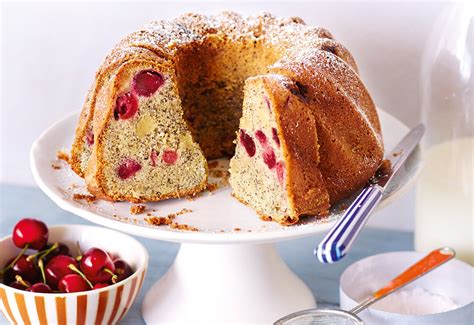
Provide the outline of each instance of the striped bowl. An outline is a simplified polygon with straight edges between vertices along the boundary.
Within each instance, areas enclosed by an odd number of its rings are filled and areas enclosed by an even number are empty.
[[[77,241],[83,250],[93,247],[98,247],[106,250],[113,255],[118,256],[130,264],[134,272],[132,276],[116,284],[101,289],[75,293],[63,294],[58,293],[52,294],[34,293],[15,289],[0,283],[0,310],[11,323],[20,324],[113,324],[122,319],[130,308],[141,289],[147,268],[149,259],[147,251],[137,240],[125,234],[105,228],[92,226],[74,225],[59,225],[49,227],[49,242],[61,242],[67,244],[74,253]],[[0,266],[3,267],[11,257],[16,256],[20,251],[12,242],[11,235],[0,240]]]

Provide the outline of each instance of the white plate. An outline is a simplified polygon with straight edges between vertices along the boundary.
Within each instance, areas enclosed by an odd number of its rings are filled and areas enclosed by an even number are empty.
[[[66,163],[55,159],[59,149],[70,150],[74,132],[78,119],[78,113],[74,113],[53,125],[40,136],[33,144],[30,153],[31,165],[34,177],[40,188],[57,204],[62,208],[95,223],[135,235],[167,241],[201,243],[247,243],[270,242],[301,237],[328,230],[332,224],[344,211],[339,207],[333,208],[330,217],[324,220],[317,220],[313,218],[306,218],[297,225],[284,227],[274,222],[266,222],[259,219],[253,210],[231,197],[229,187],[222,187],[211,193],[205,193],[193,200],[175,199],[145,204],[149,213],[155,216],[163,216],[180,211],[184,208],[193,211],[176,216],[175,222],[198,228],[200,231],[187,231],[172,229],[168,226],[152,226],[145,221],[146,213],[138,215],[130,215],[131,202],[110,202],[98,200],[94,204],[72,199],[74,193],[86,193],[84,181],[73,172]],[[412,185],[420,169],[419,155],[416,151],[397,174],[379,208],[391,203]],[[384,111],[379,110],[386,151],[391,150],[409,130],[405,125]],[[52,163],[60,165],[61,169],[52,169]]]

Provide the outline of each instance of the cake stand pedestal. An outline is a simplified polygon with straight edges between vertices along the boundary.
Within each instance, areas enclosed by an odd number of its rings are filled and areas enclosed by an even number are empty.
[[[130,215],[131,203],[97,201],[93,203],[73,199],[76,193],[86,193],[84,181],[73,173],[67,164],[55,160],[57,151],[62,148],[70,148],[79,113],[75,113],[53,125],[38,138],[33,145],[30,153],[32,172],[39,187],[57,204],[62,208],[95,223],[134,235],[159,240],[178,242],[182,244],[175,261],[166,274],[150,288],[143,303],[142,310],[145,321],[150,324],[165,322],[219,324],[241,322],[271,323],[287,314],[316,306],[315,300],[308,288],[283,262],[275,248],[274,243],[327,232],[333,223],[344,211],[338,207],[333,208],[329,219],[322,223],[314,218],[307,218],[295,226],[285,227],[273,222],[264,222],[257,217],[254,211],[231,197],[229,187],[222,187],[212,193],[205,194],[194,200],[178,199],[146,204],[147,211],[155,215],[165,216],[185,208],[192,212],[180,214],[174,221],[196,227],[199,231],[183,231],[163,226],[152,226],[146,221],[147,215]],[[398,172],[385,193],[379,209],[394,201],[412,186],[420,169],[419,151],[415,151]],[[407,127],[383,110],[379,110],[386,151],[390,151],[408,131]],[[53,170],[51,163],[62,166]]]
[[[218,324],[236,322],[270,323],[296,310],[314,308],[316,304],[310,290],[287,266],[280,257],[273,244],[244,244],[226,245],[182,244],[175,261],[166,274],[148,291],[142,306],[142,312],[144,319],[148,324],[177,322],[178,323],[194,323],[198,322]]]

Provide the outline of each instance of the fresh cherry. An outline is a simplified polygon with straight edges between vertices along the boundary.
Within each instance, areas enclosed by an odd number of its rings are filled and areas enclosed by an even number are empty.
[[[107,283],[98,283],[94,285],[93,288],[94,289],[99,289],[109,286],[109,284]]]
[[[42,293],[51,293],[53,292],[51,288],[46,284],[41,282],[39,282],[30,286],[27,290],[28,291]]]
[[[97,248],[93,247],[88,250],[84,253],[80,262],[80,267],[85,276],[94,284],[99,283],[106,283],[116,279],[117,275],[114,275],[115,269],[114,263],[108,254],[104,250]]]
[[[26,286],[22,283],[18,281],[14,281],[9,284],[10,287],[21,290],[25,290],[27,289],[29,285],[29,284],[27,281],[26,283],[28,286]]]
[[[21,255],[17,260],[12,266],[12,267],[5,271],[4,276],[4,282],[9,283],[7,282],[13,281],[17,275],[21,276],[24,280],[31,282],[35,282],[40,279],[40,273],[38,269],[37,269],[33,260],[29,260],[27,255]],[[13,260],[12,260],[7,263],[9,266]]]
[[[116,282],[119,282],[127,278],[133,274],[133,273],[132,269],[128,263],[121,259],[115,259],[114,262],[115,269],[115,273],[117,276]]]
[[[70,250],[68,246],[62,243],[57,243],[55,248],[50,251],[45,255],[42,257],[44,264],[46,264],[54,257],[59,255],[72,256]],[[52,248],[54,244],[48,244],[46,248],[46,250],[48,250]]]
[[[172,150],[165,150],[163,153],[162,158],[163,162],[168,165],[172,165],[173,164],[177,161],[178,157],[178,153],[176,151]]]
[[[135,160],[131,159],[125,159],[118,168],[117,171],[118,176],[122,179],[127,179],[134,176],[141,168],[141,167],[140,163]]]
[[[157,91],[164,83],[164,79],[162,75],[155,71],[151,70],[142,70],[135,75],[132,81],[132,91],[136,93],[139,96],[149,97]]]
[[[246,133],[243,129],[240,129],[240,140],[246,151],[249,156],[249,157],[253,157],[255,155],[256,151],[255,143],[251,136]]]
[[[13,232],[13,241],[15,245],[19,248],[23,248],[26,246],[33,249],[42,250],[46,246],[48,239],[48,228],[42,221],[30,218],[26,218],[19,221],[15,226]]]
[[[118,96],[116,102],[116,106],[114,110],[114,116],[115,120],[132,118],[138,111],[138,100],[135,95],[130,92],[126,92]]]
[[[31,286],[29,282],[22,279],[24,278],[20,277],[22,276],[16,275],[16,281],[12,282],[9,286],[14,288],[22,290],[26,290]]]
[[[91,288],[88,284],[85,279],[84,279],[78,274],[73,273],[75,274],[70,274],[66,275],[60,279],[58,285],[59,291],[67,293],[75,292],[86,291],[90,290]]]
[[[47,283],[54,289],[56,289],[60,280],[65,276],[69,274],[75,273],[69,267],[70,263],[77,267],[78,265],[77,261],[73,258],[69,256],[61,255],[57,255],[52,258],[47,264],[45,268],[45,274]]]

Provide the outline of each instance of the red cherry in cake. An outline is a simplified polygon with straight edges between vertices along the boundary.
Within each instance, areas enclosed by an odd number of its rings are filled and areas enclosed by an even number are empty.
[[[116,282],[119,282],[127,278],[131,275],[133,274],[133,272],[129,264],[124,261],[125,260],[119,259],[115,259],[114,262],[115,269],[115,273],[117,276]]]
[[[240,129],[240,136],[239,136],[241,144],[243,145],[249,157],[253,157],[255,155],[256,151],[255,143],[251,136],[246,133],[243,129]]]
[[[155,167],[157,165],[158,159],[158,152],[154,149],[152,149],[150,156],[150,162],[151,166]]]
[[[86,132],[86,142],[88,146],[92,146],[94,143],[94,135],[92,130],[90,129],[89,128]]]
[[[20,276],[26,281],[35,282],[39,279],[41,275],[35,264],[33,260],[29,260],[27,255],[21,255],[9,270],[6,271],[4,275],[5,282],[9,282],[14,280],[16,276]],[[13,260],[6,264],[10,265]]]
[[[30,287],[26,290],[31,292],[46,293],[51,293],[53,292],[51,288],[46,284],[41,282],[39,282],[30,286]]]
[[[264,96],[264,100],[266,104],[268,109],[271,111],[271,105],[269,100],[267,96]]]
[[[270,169],[274,168],[276,164],[276,157],[274,151],[271,147],[269,147],[265,149],[265,150],[262,154],[263,160],[264,162],[268,167]]]
[[[265,146],[267,143],[267,138],[265,134],[260,130],[257,130],[255,133],[255,135],[258,140],[262,146]]]
[[[280,141],[278,135],[277,130],[276,128],[272,128],[272,137],[274,141],[278,146],[279,148],[280,146]]]
[[[155,71],[151,70],[142,70],[135,75],[132,81],[132,91],[139,96],[149,97],[155,93],[164,83],[164,79],[162,75]]]
[[[170,165],[175,164],[178,158],[178,154],[176,151],[172,150],[165,150],[163,153],[162,158],[163,162],[168,165]]]
[[[136,161],[132,159],[125,159],[118,168],[117,171],[118,176],[122,179],[127,179],[133,176],[141,169],[141,164]]]
[[[93,288],[94,289],[99,289],[104,288],[110,285],[107,283],[98,283],[94,285]]]
[[[281,161],[276,164],[276,168],[277,178],[280,184],[282,184],[283,183],[285,170],[284,163]]]
[[[29,249],[30,248],[41,250],[46,246],[48,239],[48,228],[42,221],[34,219],[28,218],[24,218],[17,223],[14,228],[13,233],[13,241],[15,245],[19,248],[24,248],[27,244]]]
[[[99,283],[107,283],[111,281],[115,271],[115,267],[113,262],[109,255],[104,250],[97,248],[93,247],[88,250],[84,253],[82,258],[80,262],[80,267],[85,276],[94,284]]]
[[[57,255],[50,260],[47,264],[45,268],[45,274],[47,282],[53,289],[56,289],[60,280],[65,276],[69,274],[75,273],[69,267],[70,263],[77,267],[78,263],[75,259],[69,256],[63,255]]]
[[[58,284],[58,289],[62,292],[68,293],[86,291],[90,290],[91,288],[85,280],[78,274],[73,273],[75,274],[70,274],[66,275],[62,278],[60,280]]]
[[[118,96],[116,100],[116,106],[114,110],[114,116],[115,120],[132,118],[137,113],[138,109],[138,100],[135,95],[130,92],[126,92]]]

